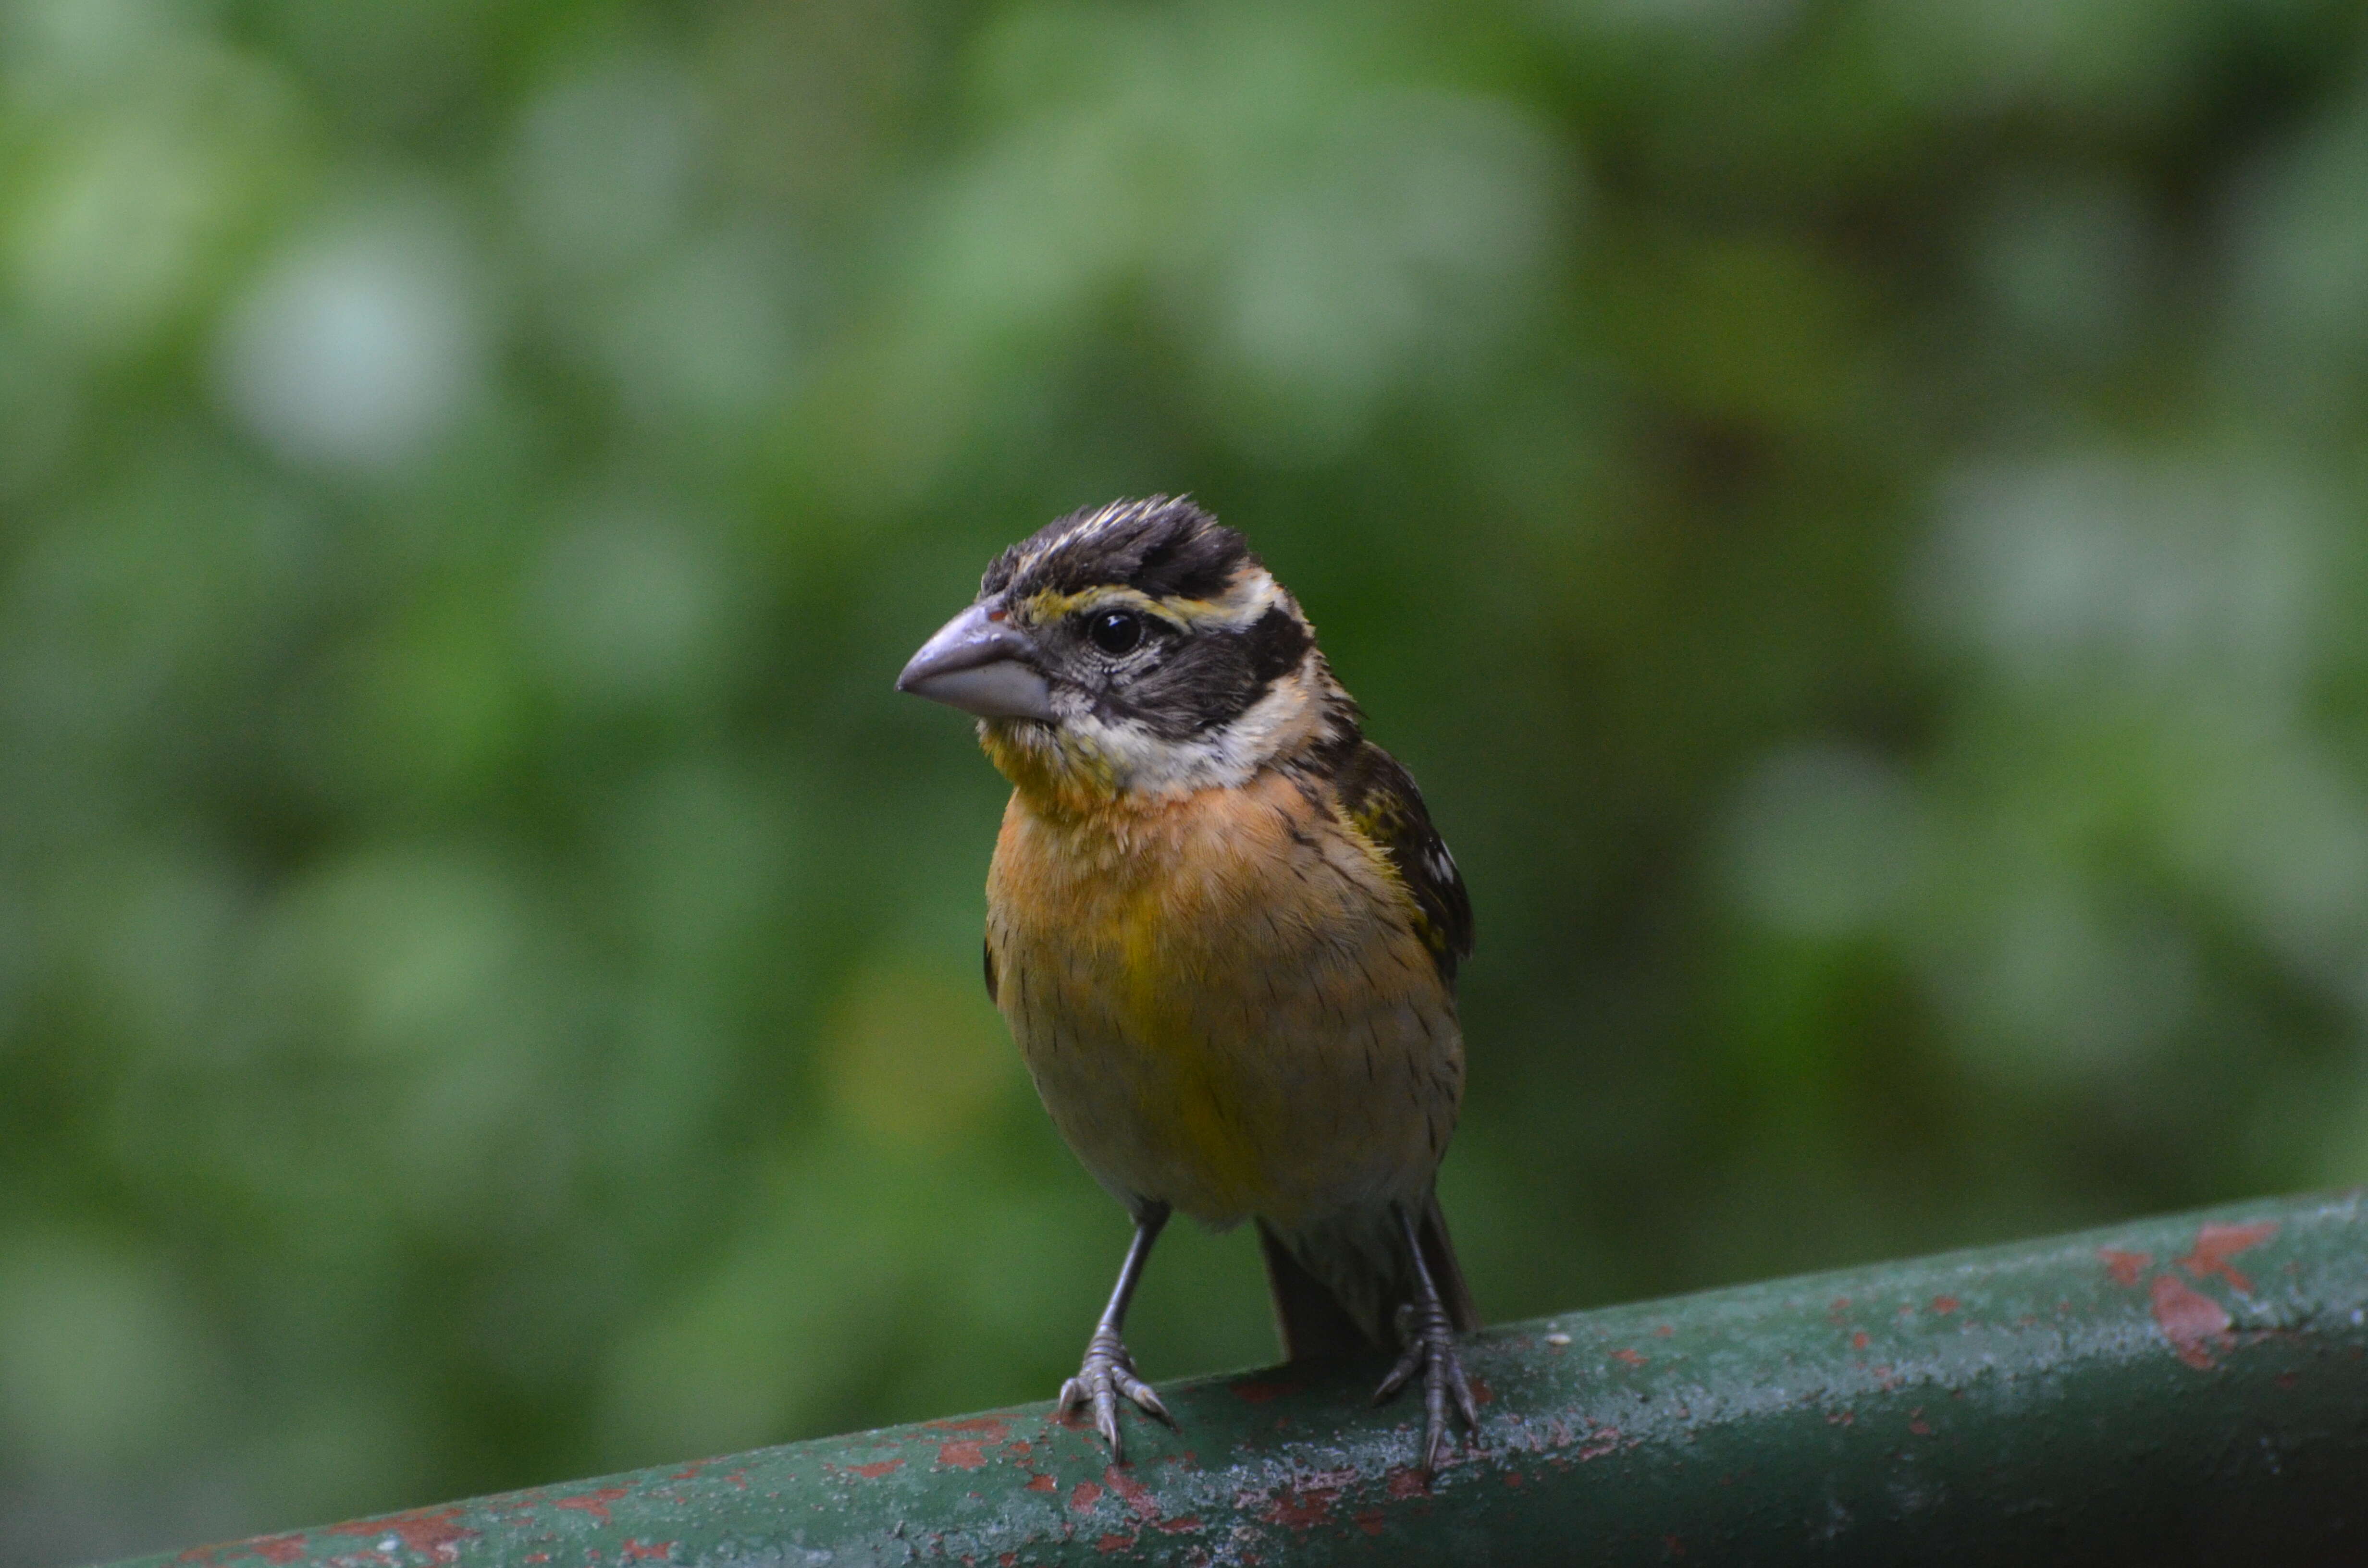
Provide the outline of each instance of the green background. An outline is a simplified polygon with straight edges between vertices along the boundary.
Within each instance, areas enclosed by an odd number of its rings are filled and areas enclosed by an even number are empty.
[[[1417,775],[1474,891],[1480,941],[1463,989],[1473,1085],[1443,1190],[1483,1311],[1501,1319],[2368,1176],[2368,10],[2319,0],[1508,0],[1501,5],[643,3],[0,0],[0,1565],[84,1560],[1038,1396],[1074,1366],[1126,1232],[1045,1124],[977,979],[982,879],[1003,791],[956,714],[891,693],[894,673],[1003,544],[1058,513],[1124,494],[1189,490],[1243,529],[1307,607],[1372,729]],[[1272,1352],[1253,1246],[1178,1228],[1155,1260],[1132,1337],[1155,1378],[1257,1362]]]

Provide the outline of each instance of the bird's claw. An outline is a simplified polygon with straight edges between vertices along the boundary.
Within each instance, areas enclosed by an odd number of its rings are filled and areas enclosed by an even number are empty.
[[[1062,1416],[1090,1407],[1095,1427],[1108,1445],[1113,1463],[1123,1461],[1122,1442],[1118,1418],[1118,1401],[1122,1396],[1172,1429],[1177,1422],[1152,1388],[1137,1375],[1123,1343],[1113,1330],[1099,1329],[1089,1342],[1080,1371],[1064,1383],[1055,1408]]]
[[[1478,1446],[1479,1427],[1476,1403],[1456,1351],[1453,1332],[1443,1312],[1435,1308],[1415,1311],[1405,1352],[1376,1390],[1374,1403],[1386,1402],[1408,1383],[1418,1370],[1423,1374],[1426,1421],[1421,1470],[1433,1473],[1443,1465],[1450,1450],[1449,1420],[1451,1406]]]

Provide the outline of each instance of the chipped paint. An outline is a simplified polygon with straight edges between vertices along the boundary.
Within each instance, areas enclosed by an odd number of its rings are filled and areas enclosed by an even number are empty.
[[[2199,1229],[2195,1244],[2190,1253],[2177,1259],[2178,1265],[2200,1279],[2219,1276],[2239,1291],[2249,1295],[2253,1290],[2252,1280],[2227,1261],[2238,1254],[2260,1245],[2275,1235],[2279,1226],[2274,1221],[2248,1224],[2203,1223]]]
[[[603,1486],[590,1493],[556,1499],[555,1506],[560,1508],[584,1511],[604,1524],[610,1522],[610,1505],[631,1494],[631,1489],[621,1485]]]
[[[2146,1252],[2135,1252],[2107,1246],[2097,1248],[2097,1254],[2113,1283],[2126,1287],[2138,1285],[2153,1260],[2153,1254]]]
[[[2227,1346],[2230,1340],[2231,1318],[2223,1305],[2186,1285],[2171,1273],[2156,1275],[2149,1292],[2153,1320],[2180,1361],[2197,1369],[2212,1369],[2216,1364],[2211,1350]]]

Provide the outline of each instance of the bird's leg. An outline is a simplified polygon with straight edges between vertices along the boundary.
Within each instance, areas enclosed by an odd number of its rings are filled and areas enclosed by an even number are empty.
[[[1090,1339],[1079,1373],[1064,1382],[1056,1407],[1062,1416],[1090,1404],[1096,1427],[1109,1446],[1113,1462],[1123,1462],[1122,1445],[1117,1416],[1117,1399],[1122,1395],[1162,1422],[1174,1427],[1175,1420],[1153,1390],[1137,1376],[1121,1337],[1124,1318],[1146,1259],[1171,1210],[1167,1203],[1151,1203],[1136,1215],[1136,1231],[1109,1302]]]
[[[1375,1403],[1386,1401],[1406,1385],[1418,1369],[1422,1372],[1425,1392],[1426,1426],[1422,1451],[1422,1470],[1435,1472],[1445,1460],[1449,1445],[1448,1428],[1450,1403],[1477,1443],[1479,1427],[1475,1403],[1456,1352],[1452,1326],[1423,1256],[1412,1214],[1401,1209],[1397,1214],[1413,1262],[1417,1293],[1404,1327],[1407,1348],[1375,1392]]]

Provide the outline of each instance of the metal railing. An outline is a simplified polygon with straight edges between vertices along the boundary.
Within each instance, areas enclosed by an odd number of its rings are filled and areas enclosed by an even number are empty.
[[[1289,1367],[1162,1387],[1181,1431],[1133,1423],[1127,1465],[1114,1468],[1091,1433],[1059,1423],[1045,1403],[797,1444],[148,1558],[154,1568],[429,1568],[433,1565],[851,1564],[1238,1563],[2368,1562],[2368,1207],[2359,1193],[2248,1203],[2078,1234],[1504,1325],[1472,1337],[1464,1359],[1482,1392],[1483,1443],[1430,1478],[1412,1469],[1420,1402],[1370,1405],[1377,1366]]]

